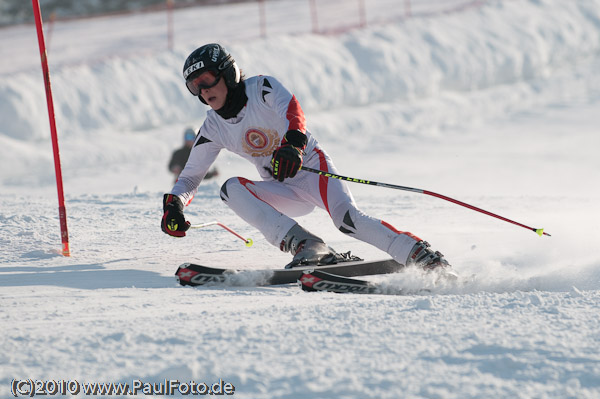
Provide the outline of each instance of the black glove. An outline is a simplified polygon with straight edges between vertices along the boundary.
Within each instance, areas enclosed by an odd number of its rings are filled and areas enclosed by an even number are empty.
[[[186,221],[183,212],[184,205],[177,196],[172,194],[164,194],[163,203],[164,214],[161,223],[161,229],[165,233],[175,237],[183,237],[187,234],[185,233],[190,227],[190,222]]]
[[[302,165],[303,158],[303,151],[306,147],[307,139],[305,134],[297,130],[289,130],[283,137],[281,146],[274,151],[271,162],[272,172],[272,176],[278,181],[283,182],[285,178],[293,178],[300,169]]]

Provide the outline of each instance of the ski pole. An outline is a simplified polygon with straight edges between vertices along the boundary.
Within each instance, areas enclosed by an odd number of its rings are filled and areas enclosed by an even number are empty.
[[[542,235],[551,236],[551,235],[543,231],[543,228],[533,228],[509,219],[482,209],[455,199],[433,192],[416,188],[409,187],[377,182],[368,180],[338,175],[316,169],[306,167],[302,165],[301,169],[305,171],[318,174],[322,176],[336,179],[346,181],[363,184],[409,191],[432,196],[448,201],[467,208],[496,218],[516,225],[533,231],[541,237]]]
[[[230,228],[223,224],[217,221],[211,221],[213,222],[209,222],[190,226],[191,229],[198,229],[213,225],[217,225],[221,227],[234,235],[244,241],[247,247],[251,247],[253,244],[253,240],[250,238],[245,238]]]

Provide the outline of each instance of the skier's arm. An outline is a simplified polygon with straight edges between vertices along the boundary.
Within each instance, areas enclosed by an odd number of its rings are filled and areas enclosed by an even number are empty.
[[[288,121],[288,126],[287,130],[296,130],[306,135],[306,121],[304,113],[297,98],[275,78],[266,75],[259,86],[261,93],[261,97],[266,105],[276,111],[280,116]],[[262,93],[269,93],[265,95]]]
[[[183,212],[184,207],[190,203],[194,196],[200,183],[204,177],[220,151],[220,146],[216,145],[212,140],[208,138],[210,130],[205,128],[208,124],[205,122],[197,137],[185,167],[170,193],[165,194],[163,200],[163,208],[164,212],[161,222],[161,228],[163,232],[172,236],[179,237],[185,236],[190,224],[185,218]]]
[[[197,137],[186,164],[178,179],[170,193],[177,195],[185,206],[189,204],[193,198],[202,180],[207,173],[219,154],[221,147],[214,142],[212,138],[210,126],[207,120],[198,133]]]

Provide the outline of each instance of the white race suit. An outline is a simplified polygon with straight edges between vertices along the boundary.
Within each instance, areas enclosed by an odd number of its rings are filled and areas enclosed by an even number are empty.
[[[386,252],[399,262],[405,264],[410,251],[420,239],[409,233],[399,231],[386,222],[370,217],[358,209],[346,183],[340,180],[301,170],[292,178],[279,182],[271,176],[271,160],[274,150],[280,145],[285,133],[292,128],[306,134],[307,142],[303,158],[304,166],[337,174],[331,159],[307,129],[304,114],[296,98],[275,78],[268,76],[256,76],[245,80],[245,89],[248,100],[244,108],[233,118],[225,120],[213,110],[209,110],[205,121],[199,131],[188,161],[171,192],[179,197],[188,206],[201,181],[222,149],[226,149],[248,160],[257,168],[262,180],[252,181],[242,177],[234,177],[227,180],[221,188],[221,198],[232,210],[248,223],[258,229],[271,244],[281,247],[283,238],[296,223],[292,218],[310,213],[316,206],[325,210],[331,218],[336,228],[347,235],[368,243]]]

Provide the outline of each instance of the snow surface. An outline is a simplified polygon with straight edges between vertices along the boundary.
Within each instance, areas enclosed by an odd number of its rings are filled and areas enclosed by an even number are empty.
[[[243,39],[243,27],[230,36],[205,34],[178,36],[173,52],[156,49],[139,53],[125,38],[106,45],[69,46],[83,37],[126,36],[130,26],[117,17],[56,24],[49,55],[62,162],[72,256],[61,257],[55,182],[47,115],[36,40],[32,25],[0,30],[0,285],[0,397],[8,399],[12,379],[75,380],[82,382],[159,382],[169,378],[213,384],[221,379],[234,385],[236,398],[600,398],[600,201],[600,0],[498,0],[454,14],[408,20],[335,35],[284,35],[262,39]],[[353,192],[363,211],[424,238],[444,254],[461,276],[459,284],[432,286],[429,277],[414,271],[374,279],[400,287],[429,287],[432,293],[406,296],[304,293],[295,286],[202,288],[179,287],[172,273],[184,261],[241,268],[278,267],[289,260],[220,202],[218,189],[228,176],[258,177],[243,160],[224,153],[217,161],[220,177],[203,183],[186,216],[194,223],[218,220],[255,241],[252,249],[216,225],[190,232],[184,240],[169,237],[160,232],[161,198],[173,182],[165,166],[172,150],[180,145],[185,126],[199,127],[207,110],[187,93],[179,74],[184,59],[194,48],[214,39],[226,44],[247,75],[273,74],[296,93],[308,117],[308,126],[333,157],[341,174],[435,191],[553,234],[550,238],[432,197],[377,187],[352,185]],[[371,260],[385,254],[338,232],[322,211],[297,219],[339,250],[349,250]],[[239,13],[239,7],[185,9],[188,20],[197,21],[208,12],[219,27],[232,23],[227,12]],[[155,25],[153,13],[134,16],[141,25]]]

